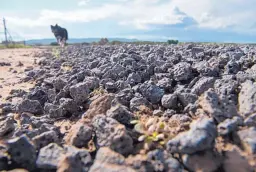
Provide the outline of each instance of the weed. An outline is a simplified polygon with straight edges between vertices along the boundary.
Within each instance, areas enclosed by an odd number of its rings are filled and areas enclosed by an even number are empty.
[[[72,67],[70,66],[61,66],[61,68],[62,70],[68,72],[66,71],[71,71],[72,69]]]
[[[106,93],[107,93],[106,90],[101,87],[95,89],[91,92],[90,96],[92,97],[98,95],[102,95]]]
[[[60,59],[60,50],[56,48],[53,48],[52,53],[53,56],[58,59],[59,57]]]
[[[130,121],[130,123],[134,125],[134,129],[137,133],[141,134],[139,138],[138,136],[138,141],[140,142],[144,142],[144,148],[145,150],[149,150],[153,148],[163,148],[168,140],[170,140],[173,136],[170,128],[168,122],[163,121],[161,118],[157,117],[153,117],[152,112],[150,109],[145,106],[141,106],[139,111],[135,112],[135,120]]]
[[[10,44],[7,46],[3,44],[0,44],[0,49],[11,48],[9,49],[20,48],[32,48],[32,46],[30,46],[22,44]]]

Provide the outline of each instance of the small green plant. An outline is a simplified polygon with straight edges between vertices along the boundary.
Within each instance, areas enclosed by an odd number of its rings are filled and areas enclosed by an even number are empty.
[[[159,121],[157,117],[152,117],[154,118],[149,118],[149,119],[145,121],[135,120],[131,121],[130,123],[135,125],[134,128],[135,131],[141,134],[141,135],[138,139],[139,142],[144,142],[144,149],[149,150],[154,147],[160,148],[164,147],[164,146],[168,140],[169,140],[171,135],[170,134],[169,130],[170,130],[165,122]]]
[[[171,130],[170,125],[168,122],[157,116],[153,116],[153,113],[151,109],[145,106],[140,106],[139,110],[138,111],[134,113],[135,119],[129,122],[135,127],[133,129],[138,133],[141,135],[137,138],[139,142],[143,142],[144,148],[145,150],[149,150],[153,148],[163,148],[168,140],[169,140],[175,135],[173,135]]]
[[[55,47],[52,51],[52,55],[56,58],[60,58],[60,51],[56,48]]]
[[[71,71],[72,69],[72,67],[70,66],[61,66],[61,69],[67,72],[67,71]]]
[[[90,94],[91,97],[98,95],[102,95],[108,92],[105,91],[107,90],[105,90],[101,87],[94,89]]]

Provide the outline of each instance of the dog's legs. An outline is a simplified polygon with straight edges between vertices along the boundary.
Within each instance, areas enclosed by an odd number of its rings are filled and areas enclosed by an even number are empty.
[[[63,48],[65,44],[64,45],[64,40],[61,41],[62,46],[61,44],[62,48]]]
[[[61,39],[59,38],[58,37],[57,41],[60,46],[61,44]]]
[[[62,40],[62,47],[65,47],[66,39],[64,37]]]

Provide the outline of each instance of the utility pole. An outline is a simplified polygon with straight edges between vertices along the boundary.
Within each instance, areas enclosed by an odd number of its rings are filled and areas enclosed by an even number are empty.
[[[5,43],[7,47],[8,45],[7,32],[6,24],[5,19],[6,18],[3,18],[4,29],[5,39]]]

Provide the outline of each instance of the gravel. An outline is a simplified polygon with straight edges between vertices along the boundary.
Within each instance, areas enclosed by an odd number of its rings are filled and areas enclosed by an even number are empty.
[[[58,59],[49,51],[38,55],[38,64],[40,69],[29,68],[24,72],[25,76],[21,82],[35,81],[36,86],[28,91],[13,89],[6,103],[0,103],[0,137],[3,141],[0,146],[0,170],[24,169],[30,171],[134,171],[228,171],[241,162],[248,169],[255,169],[256,162],[254,158],[256,151],[256,122],[256,88],[255,84],[256,56],[256,47],[252,45],[213,45],[192,43],[194,44],[165,45],[163,44],[145,45],[124,44],[120,45],[71,45],[61,50]],[[22,100],[18,102],[11,102],[15,96]],[[151,123],[150,129],[143,125]],[[2,62],[2,66],[10,65]],[[148,131],[157,131],[152,134]]]

